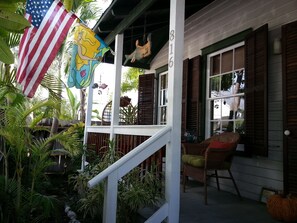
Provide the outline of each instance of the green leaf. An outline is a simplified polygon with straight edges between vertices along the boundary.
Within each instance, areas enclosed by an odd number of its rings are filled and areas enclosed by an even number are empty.
[[[23,3],[27,0],[0,0],[0,6],[3,4],[13,4],[23,2]]]
[[[17,4],[12,4],[14,3],[9,4],[0,2],[0,9],[12,12],[12,13],[16,12],[17,8]]]
[[[27,20],[21,15],[14,13],[8,11],[0,8],[0,27],[6,30],[14,32],[18,32],[23,30],[25,28],[30,26],[30,24],[28,20]]]
[[[6,64],[13,64],[14,62],[14,57],[13,53],[10,50],[10,49],[4,41],[0,38],[0,61],[1,61]]]

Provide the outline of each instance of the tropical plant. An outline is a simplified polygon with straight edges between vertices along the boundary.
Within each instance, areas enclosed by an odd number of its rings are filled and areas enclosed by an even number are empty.
[[[93,109],[92,112],[93,113],[95,114],[91,116],[93,117],[91,118],[95,118],[99,120],[100,122],[102,119],[101,115],[98,109]]]
[[[134,90],[138,90],[138,78],[140,74],[143,74],[143,70],[139,68],[129,68],[128,71],[123,74],[123,79],[121,87],[121,92],[124,93]]]
[[[157,204],[163,196],[162,187],[162,181],[159,175],[157,175],[153,164],[151,170],[144,170],[139,167],[135,168],[131,171],[118,182],[118,199],[117,218],[118,222],[135,222],[135,218],[139,209]],[[102,182],[90,190],[87,186],[87,182],[120,158],[122,155],[115,147],[114,141],[113,140],[109,142],[108,149],[103,154],[98,161],[90,163],[85,172],[73,176],[72,181],[74,188],[78,193],[79,206],[77,207],[78,211],[83,217],[83,218],[93,222],[102,220],[102,210],[104,199],[104,183]]]
[[[7,213],[0,213],[4,216],[10,213],[13,215],[6,219],[9,223],[14,215],[15,222],[28,222],[33,215],[37,219],[44,219],[47,210],[39,211],[34,207],[42,208],[41,203],[37,206],[35,196],[46,199],[39,199],[44,205],[50,202],[55,202],[53,197],[49,197],[41,193],[40,183],[46,181],[45,169],[54,163],[50,159],[51,151],[48,146],[50,142],[57,141],[72,155],[78,155],[81,142],[77,135],[70,132],[62,132],[47,138],[37,138],[35,132],[42,131],[48,131],[45,127],[35,125],[37,123],[32,116],[34,111],[41,108],[54,109],[57,103],[53,100],[41,101],[31,106],[18,90],[9,85],[5,85],[0,87],[1,102],[0,107],[1,111],[0,120],[0,137],[6,143],[1,146],[0,154],[2,153],[4,165],[4,191],[8,194],[11,188],[10,182],[14,182],[15,186],[14,195],[10,198],[14,208]],[[50,205],[52,210],[56,206]],[[2,200],[0,206],[3,207]],[[7,89],[13,89],[11,92]],[[39,185],[38,189],[35,185]],[[38,116],[37,119],[42,118]],[[4,220],[0,222],[6,222]],[[27,203],[25,208],[25,203]]]
[[[137,121],[137,115],[138,107],[131,104],[128,105],[120,108],[120,121],[126,125],[135,125]]]
[[[70,108],[71,114],[72,119],[74,120],[78,120],[78,111],[80,107],[80,102],[75,96],[70,89],[70,88],[65,87],[69,101]]]
[[[14,56],[10,48],[19,44],[20,35],[26,27],[30,27],[30,24],[22,15],[24,11],[24,6],[19,4],[24,2],[24,0],[1,0],[0,3],[0,60],[6,64],[14,64]]]

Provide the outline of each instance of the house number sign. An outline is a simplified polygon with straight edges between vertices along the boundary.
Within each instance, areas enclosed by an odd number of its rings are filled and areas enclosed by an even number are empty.
[[[170,51],[169,56],[170,54],[169,62],[169,66],[170,68],[173,67],[174,62],[173,55],[173,44],[172,40],[173,41],[175,37],[175,31],[173,30],[171,30],[169,36],[170,43],[169,48],[170,46]]]

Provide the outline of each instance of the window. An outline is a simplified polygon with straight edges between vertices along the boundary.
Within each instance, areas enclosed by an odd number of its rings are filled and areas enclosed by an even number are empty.
[[[168,73],[166,72],[162,72],[164,73],[160,73],[159,80],[159,88],[158,111],[158,124],[163,125],[165,125],[167,122],[167,113],[168,91]]]
[[[244,47],[244,41],[237,44],[212,53],[207,56],[207,76],[206,99],[206,135],[209,136],[226,131],[232,131],[242,134],[244,133],[245,109],[245,97],[244,90],[245,86]]]

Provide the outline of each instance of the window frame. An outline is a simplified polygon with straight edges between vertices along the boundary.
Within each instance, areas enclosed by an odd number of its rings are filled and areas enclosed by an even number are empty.
[[[158,90],[157,111],[157,124],[160,125],[166,125],[167,121],[167,114],[168,98],[168,70],[167,70],[158,74],[158,87],[157,92]],[[162,76],[166,76],[167,84],[166,82],[167,88],[161,90],[162,78]],[[163,109],[164,107],[166,111],[166,118],[165,122],[162,121],[161,116],[161,109]],[[165,103],[162,103],[163,100],[165,100]],[[166,98],[161,98],[163,96]],[[163,91],[165,91],[164,95],[163,92]]]
[[[237,48],[246,46],[244,41],[240,41],[240,42],[234,44],[219,50],[211,53],[206,56],[207,57],[206,68],[207,66],[206,73],[206,78],[205,103],[206,101],[205,107],[206,111],[205,120],[205,134],[206,138],[210,137],[211,129],[211,102],[215,100],[209,95],[210,89],[210,83],[211,75],[210,77],[211,68],[210,70],[211,64],[211,58],[217,55],[221,55],[224,53]],[[220,68],[220,73],[213,76],[218,77],[223,76],[223,72],[221,72],[221,65]],[[219,99],[230,98],[230,96],[220,96],[215,99]],[[235,95],[241,97],[245,95],[244,93],[239,93]],[[232,57],[232,63],[234,66],[234,57]],[[231,72],[233,73],[236,69],[233,67]],[[220,66],[221,64],[223,62],[220,62]],[[234,119],[233,117],[233,121],[234,123]],[[245,67],[242,68],[245,69]],[[220,109],[222,109],[221,106]]]
[[[249,28],[245,30],[213,44],[201,49],[202,61],[202,65],[201,63],[202,68],[201,83],[201,120],[202,125],[201,128],[201,136],[206,139],[206,125],[205,127],[206,119],[206,91],[207,69],[207,55],[236,44],[240,42],[245,41],[245,39],[249,34],[253,32],[253,28]],[[244,137],[241,137],[241,141],[237,148],[237,155],[244,156],[248,155],[244,147]]]

